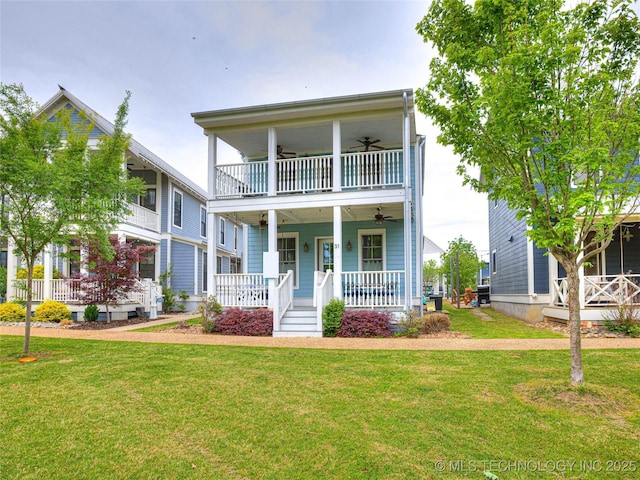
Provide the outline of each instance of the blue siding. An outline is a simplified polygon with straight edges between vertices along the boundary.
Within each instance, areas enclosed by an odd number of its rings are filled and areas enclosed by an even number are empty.
[[[377,226],[371,221],[342,223],[343,236],[341,240],[334,238],[334,242],[341,243],[343,255],[343,272],[359,271],[358,258],[358,232],[362,230],[386,229],[386,270],[404,270],[404,230],[403,221],[399,219],[398,223],[387,223],[382,226]],[[317,237],[333,237],[333,223],[325,223],[298,225],[279,225],[279,232],[298,232],[298,253],[299,275],[298,288],[295,292],[295,297],[308,298],[313,296],[313,282],[316,263],[315,242]],[[260,231],[257,227],[253,226],[249,229],[248,268],[248,273],[262,273],[262,254],[268,250],[267,230]],[[346,245],[349,240],[352,245],[352,251],[346,251]],[[303,246],[306,242],[309,246],[309,252],[303,252]],[[404,284],[400,294],[404,295]]]
[[[90,122],[90,120],[86,118],[81,118],[79,110],[70,103],[68,103],[63,107],[67,110],[72,110],[70,117],[71,123],[73,127],[84,125],[88,125]],[[104,135],[104,132],[98,127],[95,124],[89,133],[89,139],[97,139],[99,136]],[[57,120],[56,115],[52,115],[49,119],[50,122],[56,122]],[[63,132],[63,138],[67,135]]]
[[[171,287],[173,291],[185,290],[191,293],[194,287],[194,264],[195,246],[179,242],[174,240],[171,244],[171,261],[173,276],[171,280]]]
[[[525,222],[516,220],[514,212],[508,209],[506,203],[500,201],[494,208],[494,201],[489,201],[489,240],[492,263],[494,258],[493,251],[495,250],[496,265],[490,264],[491,276],[491,294],[524,294],[528,293],[527,243]]]
[[[148,169],[143,170],[134,170],[129,172],[130,177],[141,178],[146,185],[155,185],[157,180],[157,175],[155,171]]]
[[[534,264],[534,292],[541,294],[549,294],[549,260],[547,255],[545,255],[548,250],[539,248],[534,244],[533,258]]]

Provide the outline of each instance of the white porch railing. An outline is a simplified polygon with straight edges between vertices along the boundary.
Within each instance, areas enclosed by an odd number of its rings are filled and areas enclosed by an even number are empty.
[[[275,290],[275,301],[273,307],[273,331],[280,331],[280,322],[287,310],[291,307],[293,300],[293,292],[294,280],[293,271],[289,270],[285,276],[280,281]]]
[[[314,271],[314,292],[313,305],[316,310],[316,331],[323,331],[323,321],[322,316],[324,308],[332,298],[334,274],[330,269],[326,272]]]
[[[403,173],[402,150],[382,150],[384,151],[351,153],[341,154],[341,188],[378,188],[403,185]],[[282,194],[329,191],[333,189],[333,157],[328,155],[276,160],[276,194]],[[238,198],[268,194],[268,161],[250,162],[216,166],[217,174],[215,198]]]
[[[248,307],[255,308],[268,306],[268,290],[266,280],[261,272],[256,274],[223,274],[215,275],[216,292],[215,294],[218,301],[225,307]]]
[[[158,232],[160,231],[159,224],[159,217],[158,213],[136,204],[130,204],[131,212],[126,218],[124,222],[150,230]]]
[[[381,271],[369,272],[359,271],[357,272],[343,272],[342,277],[343,297],[346,307],[361,307],[365,308],[382,307],[401,307],[403,304],[402,291],[403,293],[404,271]]]
[[[628,305],[632,304],[636,305],[640,305],[640,275],[620,275],[587,276],[583,277],[584,287],[584,296],[582,300],[583,307],[610,307],[613,305],[624,304]],[[552,303],[556,306],[568,306],[568,283],[566,278],[558,278],[553,282]]]
[[[276,189],[276,193],[294,193],[328,191],[332,189],[333,182],[332,175],[332,166],[333,160],[332,156],[317,156],[313,157],[286,159],[281,159],[276,161],[277,180]]]
[[[359,188],[393,186],[402,185],[403,180],[402,165],[402,150],[384,150],[386,151],[370,152],[350,153],[341,155],[343,170],[343,187],[348,188]]]
[[[80,280],[74,279],[51,279],[51,291],[50,295],[45,294],[44,279],[36,279],[32,281],[33,290],[32,300],[38,302],[42,302],[49,299],[68,304],[79,304],[86,298],[87,294],[82,288]],[[143,282],[137,280],[135,288],[130,291],[120,301],[130,303],[137,303],[144,305],[149,303],[147,297],[150,293]],[[14,282],[12,295],[9,295],[10,298],[17,298],[26,301],[27,293],[26,287],[26,282],[22,280],[18,280]]]
[[[268,162],[264,161],[250,162],[217,166],[217,178],[215,196],[217,198],[234,198],[247,196],[264,195],[267,193],[268,168]]]

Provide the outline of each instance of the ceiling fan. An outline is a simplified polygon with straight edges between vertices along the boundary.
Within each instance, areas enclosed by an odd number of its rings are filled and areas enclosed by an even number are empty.
[[[364,137],[363,140],[357,139],[357,141],[361,143],[364,148],[363,152],[368,152],[370,148],[374,148],[379,150],[383,150],[384,148],[383,146],[377,145],[376,144],[380,142],[380,139],[372,140],[370,140],[370,137]],[[357,148],[362,148],[360,147],[362,146],[358,145],[357,146],[349,147],[350,149]]]
[[[277,145],[277,156],[280,160],[281,159],[293,158],[297,156],[296,152],[284,151],[284,147],[280,145]]]
[[[377,210],[377,214],[374,217],[374,218],[376,225],[380,225],[385,221],[396,222],[398,221],[391,216],[384,216],[382,212],[382,208],[378,206]]]

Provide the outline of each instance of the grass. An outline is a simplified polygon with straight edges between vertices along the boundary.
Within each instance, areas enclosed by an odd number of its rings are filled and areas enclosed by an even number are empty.
[[[163,330],[172,328],[178,325],[179,323],[177,320],[176,322],[172,322],[164,324],[140,328],[131,331],[140,332],[151,332]],[[186,320],[187,325],[202,325],[202,317],[197,317],[199,318],[194,318]]]
[[[148,479],[392,479],[483,478],[482,469],[490,469],[500,478],[601,478],[633,478],[630,468],[640,469],[640,352],[636,350],[592,350],[584,352],[586,386],[580,389],[568,388],[569,354],[565,351],[487,351],[483,352],[341,351],[131,343],[40,338],[31,339],[36,363],[20,364],[21,337],[0,337],[0,477],[4,479],[116,479],[125,478]],[[526,462],[518,470],[506,462]]]
[[[560,338],[565,337],[561,333],[542,328],[536,328],[522,321],[508,316],[489,308],[484,307],[479,310],[490,318],[484,319],[474,313],[473,309],[458,309],[444,303],[443,308],[448,311],[451,323],[451,330],[466,334],[472,338],[483,339],[512,338]]]

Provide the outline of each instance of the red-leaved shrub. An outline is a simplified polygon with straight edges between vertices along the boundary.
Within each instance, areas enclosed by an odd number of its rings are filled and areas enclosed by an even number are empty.
[[[387,312],[378,312],[371,310],[350,310],[344,312],[339,330],[335,333],[339,337],[390,337],[392,333],[390,328],[391,314]]]
[[[273,312],[263,308],[250,311],[237,308],[230,308],[223,313],[218,315],[215,322],[215,331],[222,334],[227,335],[258,336],[271,336],[273,329]]]

